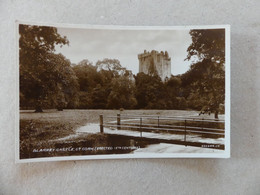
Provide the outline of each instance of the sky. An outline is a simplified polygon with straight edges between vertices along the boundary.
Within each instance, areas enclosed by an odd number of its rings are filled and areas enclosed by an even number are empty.
[[[185,73],[190,68],[191,61],[183,61],[187,56],[187,49],[191,43],[191,38],[189,34],[189,30],[123,30],[111,29],[107,30],[101,29],[89,29],[67,28],[58,28],[58,33],[68,38],[69,42],[69,46],[66,45],[61,48],[57,45],[56,49],[56,53],[61,53],[73,63],[77,64],[86,58],[94,64],[99,60],[103,60],[104,58],[117,59],[120,61],[121,65],[136,74],[138,73],[139,67],[139,63],[137,55],[142,53],[146,50],[149,51],[153,50],[162,51],[167,51],[171,60],[171,71],[173,75]]]

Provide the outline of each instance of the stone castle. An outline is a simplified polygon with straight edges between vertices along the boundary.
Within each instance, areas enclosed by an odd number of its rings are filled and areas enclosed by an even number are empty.
[[[139,63],[139,72],[142,72],[146,74],[153,75],[158,74],[158,75],[162,80],[163,82],[166,79],[171,77],[171,59],[169,56],[167,51],[163,52],[162,50],[160,53],[157,51],[153,50],[150,52],[146,52],[148,51],[144,50],[144,53],[138,55]]]

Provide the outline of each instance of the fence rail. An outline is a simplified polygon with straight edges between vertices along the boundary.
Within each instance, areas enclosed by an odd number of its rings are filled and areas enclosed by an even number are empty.
[[[209,122],[220,123],[224,123],[224,120],[214,119],[203,119],[205,118],[200,119],[193,117],[176,117],[178,116],[174,117],[161,117],[157,115],[153,115],[149,116],[150,115],[145,116],[139,115],[141,116],[137,115],[138,116],[130,115],[121,115],[120,118],[136,119],[140,118],[147,119],[152,119],[167,120],[174,119],[182,121],[187,120],[191,121],[204,122]],[[106,116],[106,118],[117,118],[117,116]]]
[[[172,117],[155,115],[123,115],[117,114],[117,116],[106,116],[106,118],[111,120],[104,122],[104,118],[103,115],[100,115],[100,132],[103,133],[104,131],[104,127],[111,128],[119,130],[125,130],[140,131],[140,137],[142,137],[143,132],[162,133],[166,132],[173,134],[183,134],[183,139],[185,146],[187,142],[187,135],[194,134],[198,135],[205,138],[218,137],[225,137],[224,120],[206,119],[200,119],[193,117],[175,117],[177,116]],[[174,124],[167,124],[167,122],[174,122]],[[214,126],[220,127],[222,124],[223,128],[216,128]],[[209,124],[215,128],[207,127]],[[116,119],[112,122],[111,119]],[[213,124],[218,124],[216,125],[211,125]]]

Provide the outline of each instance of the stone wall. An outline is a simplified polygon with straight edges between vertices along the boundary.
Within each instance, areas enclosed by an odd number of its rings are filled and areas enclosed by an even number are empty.
[[[171,74],[171,57],[170,59],[167,51],[163,52],[163,51],[160,52],[153,50],[150,52],[146,52],[148,51],[144,50],[144,53],[138,55],[139,63],[139,72],[142,72],[146,74],[151,74],[151,71],[150,71],[153,65],[154,65],[155,69],[156,69],[157,73],[161,78],[164,81],[167,77],[170,78]]]

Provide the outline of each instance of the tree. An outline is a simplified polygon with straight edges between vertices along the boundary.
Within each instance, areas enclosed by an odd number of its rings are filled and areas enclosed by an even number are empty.
[[[123,103],[123,93],[119,94],[118,92],[119,88],[124,87],[123,84],[127,79],[131,84],[130,80],[134,78],[133,77],[132,72],[121,66],[120,61],[116,59],[109,59],[105,59],[97,62],[95,66],[91,65],[93,64],[87,60],[82,60],[79,64],[74,66],[73,69],[78,78],[78,80],[80,87],[80,108],[97,108],[101,109],[108,108],[117,108],[118,106],[112,102],[117,101],[118,105],[125,106],[123,107],[130,106]],[[115,101],[115,97],[119,99]],[[124,93],[128,93],[127,91]]]
[[[75,74],[71,66],[71,64],[69,60],[65,58],[66,57],[61,54],[49,54],[47,58],[49,62],[47,63],[52,67],[48,70],[49,72],[43,74],[44,76],[49,75],[46,77],[52,80],[50,81],[44,81],[45,83],[48,82],[50,83],[53,82],[55,87],[51,90],[52,89],[48,89],[47,93],[49,102],[50,101],[52,101],[52,106],[55,107],[55,105],[59,111],[60,109],[60,111],[64,108],[68,106],[73,108],[74,106],[75,108],[78,103],[78,94],[79,86],[76,75]],[[45,68],[45,72],[48,66],[46,64]]]
[[[199,90],[190,90],[190,93],[186,99],[187,101],[188,107],[195,110],[200,110],[200,111],[204,110],[205,106],[206,104],[207,106],[208,102],[207,98],[204,97],[206,96],[201,96],[199,92]]]
[[[73,69],[77,77],[79,85],[79,91],[80,89],[79,96],[79,101],[78,108],[85,108],[83,109],[99,107],[95,101],[93,104],[92,97],[96,99],[93,95],[93,93],[97,93],[98,92],[93,90],[96,89],[97,85],[101,85],[100,86],[101,89],[102,79],[102,75],[97,71],[97,67],[92,64],[89,60],[85,59],[73,66]]]
[[[195,62],[191,66],[188,72],[184,74],[182,78],[184,85],[190,85],[194,91],[198,91],[202,98],[207,100],[206,106],[213,112],[215,112],[215,118],[218,119],[219,108],[220,104],[224,104],[225,90],[225,29],[211,29],[209,30],[191,30],[190,33],[192,40],[191,44],[187,50],[188,54],[187,56],[187,60],[195,59]]]
[[[58,45],[62,46],[63,45],[70,44],[66,37],[63,37],[58,33],[56,28],[52,27],[29,25],[19,25],[19,32],[20,36],[19,41],[19,51],[20,85],[20,93],[23,101],[33,102],[32,103],[36,110],[36,112],[42,112],[42,105],[48,105],[54,103],[53,99],[49,97],[58,96],[62,99],[60,92],[59,88],[61,88],[62,83],[57,84],[56,81],[57,72],[55,69],[57,64],[53,63],[52,59],[58,58],[62,61],[60,56],[54,56],[55,46]],[[22,106],[24,102],[20,102]]]
[[[215,62],[223,65],[225,62],[225,29],[207,29],[205,30],[191,30],[190,33],[192,39],[192,43],[191,44],[188,48],[187,50],[188,54],[186,59],[190,60],[191,58],[195,56],[197,57],[197,61],[201,61],[205,59],[209,59],[213,62]]]
[[[83,60],[73,67],[73,69],[78,79],[78,82],[80,87],[80,91],[91,92],[93,88],[95,88],[98,83],[99,85],[102,81],[101,75],[98,73],[97,68],[97,67],[92,64],[92,63],[85,59],[86,60]]]
[[[102,87],[99,83],[93,90],[93,91],[91,95],[92,104],[92,108],[97,109],[105,109],[107,104],[107,99],[109,92],[108,94],[106,88]]]
[[[165,95],[164,100],[165,98],[165,102],[167,102],[167,108],[170,109],[180,109],[179,107],[178,96],[181,96],[180,92],[181,90],[181,79],[179,77],[175,76],[171,76],[164,84],[165,86],[167,95]]]
[[[116,109],[123,108],[127,108],[125,109],[133,108],[136,106],[137,102],[134,96],[135,88],[133,81],[131,80],[126,76],[121,76],[121,77],[113,79],[111,84],[112,88],[112,89],[108,97],[108,101],[107,106],[109,108],[118,108]]]
[[[165,87],[163,83],[158,75],[153,76],[145,74],[141,72],[142,73],[138,73],[135,77],[136,91],[136,98],[138,103],[136,107],[141,108],[156,109],[156,108],[160,109],[164,109],[166,108],[166,104],[162,102],[164,101],[157,102],[167,96],[165,89]]]
[[[106,58],[101,61],[97,61],[96,65],[99,71],[100,70],[105,70],[109,71],[112,75],[113,77],[117,77],[121,75],[121,76],[126,74],[130,74],[131,71],[128,70],[121,65],[119,60],[115,59],[110,59]]]

